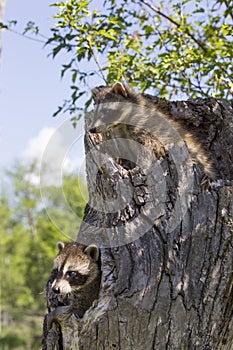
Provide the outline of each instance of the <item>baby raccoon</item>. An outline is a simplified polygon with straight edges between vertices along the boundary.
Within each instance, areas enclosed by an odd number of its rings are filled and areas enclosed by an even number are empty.
[[[58,242],[57,245],[59,252],[54,261],[55,278],[51,285],[52,292],[63,297],[67,297],[72,308],[72,312],[77,316],[81,318],[84,314],[91,306],[94,300],[98,298],[101,274],[100,269],[100,252],[98,247],[94,245],[85,246],[78,243],[68,243]]]
[[[205,148],[206,135],[201,137],[200,133],[194,126],[190,127],[185,120],[175,120],[168,112],[162,113],[158,108],[152,96],[145,94],[138,94],[119,82],[117,82],[112,87],[104,86],[95,87],[92,92],[95,103],[95,107],[91,117],[87,121],[87,128],[91,133],[112,134],[116,137],[128,139],[132,139],[143,144],[147,147],[152,148],[157,158],[163,157],[166,152],[166,145],[179,144],[184,140],[188,148],[191,157],[192,163],[198,163],[203,172],[211,179],[215,179],[216,175],[209,151]],[[136,151],[132,150],[132,153]]]

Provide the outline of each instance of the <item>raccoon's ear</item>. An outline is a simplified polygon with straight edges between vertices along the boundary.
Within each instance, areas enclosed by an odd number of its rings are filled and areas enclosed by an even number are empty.
[[[100,252],[98,247],[96,245],[92,244],[85,248],[84,253],[87,254],[88,257],[95,262],[98,260],[99,256],[99,252]]]
[[[57,242],[57,247],[60,253],[64,248],[65,246],[65,243],[60,241]]]
[[[102,85],[97,87],[96,87],[91,90],[93,99],[94,99],[94,102],[98,102],[99,97],[101,94],[102,90],[106,88],[107,87]]]
[[[96,102],[97,99],[99,94],[99,89],[98,88],[94,88],[90,91],[92,92],[92,96],[95,102]]]
[[[117,82],[113,85],[112,90],[115,94],[116,94],[120,95],[124,97],[128,97],[128,95],[125,87],[122,83],[118,82]]]

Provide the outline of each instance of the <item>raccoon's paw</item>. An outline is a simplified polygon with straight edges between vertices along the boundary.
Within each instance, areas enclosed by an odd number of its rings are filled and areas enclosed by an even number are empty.
[[[213,180],[207,175],[205,175],[201,178],[200,187],[203,189],[207,191],[210,191],[212,187],[212,184]]]
[[[62,324],[68,320],[72,314],[72,308],[69,304],[68,306],[60,306],[56,308],[51,312],[47,315],[47,330],[50,330],[52,326],[53,322],[58,322],[56,323]]]

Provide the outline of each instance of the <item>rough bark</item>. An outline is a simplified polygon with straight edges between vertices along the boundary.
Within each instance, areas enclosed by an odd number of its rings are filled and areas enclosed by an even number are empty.
[[[180,167],[178,176],[174,166],[174,159],[167,154],[159,163],[163,171],[156,171],[148,176],[139,165],[128,169],[113,160],[105,147],[105,162],[104,169],[97,173],[93,165],[96,161],[93,149],[97,149],[103,140],[101,135],[86,135],[87,171],[90,202],[86,208],[84,221],[78,236],[78,241],[87,243],[94,242],[103,246],[101,253],[102,282],[98,302],[87,312],[81,321],[72,316],[61,325],[64,349],[95,350],[109,349],[126,350],[164,350],[195,350],[233,350],[233,344],[233,239],[232,217],[233,209],[233,188],[232,184],[233,172],[233,109],[227,102],[213,99],[197,99],[184,102],[171,102],[151,97],[158,109],[171,114],[173,118],[185,120],[200,132],[200,137],[206,136],[206,146],[210,149],[218,174],[218,179],[203,187],[201,170],[194,166],[194,181],[188,194],[189,204],[184,212],[177,204],[180,194],[181,180],[184,184],[190,175],[189,170],[185,165]],[[108,200],[115,198],[117,190],[126,179],[132,190],[130,202],[123,209],[111,214],[95,209],[100,193]],[[141,232],[135,240],[127,239],[127,224],[135,225],[136,232]],[[182,146],[174,146],[172,153],[186,154],[187,149],[184,143]],[[180,217],[179,225],[173,225],[173,217]],[[141,225],[147,225],[148,221],[148,228],[144,234],[144,227],[138,231]],[[166,185],[161,193],[164,178],[166,172]],[[123,197],[127,195],[123,191],[117,194]],[[162,203],[158,200],[157,195],[162,196]],[[128,242],[121,246],[122,241]],[[108,228],[112,229],[110,236]]]

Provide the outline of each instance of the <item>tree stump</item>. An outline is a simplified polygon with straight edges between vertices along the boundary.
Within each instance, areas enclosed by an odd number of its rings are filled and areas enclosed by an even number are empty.
[[[147,108],[155,108],[164,115],[187,126],[188,132],[200,142],[212,160],[217,174],[215,179],[203,178],[203,170],[196,160],[187,161],[189,153],[186,143],[179,142],[160,147],[157,133],[157,144],[147,129],[145,132],[131,125],[124,128],[115,125],[106,131],[98,130],[93,133],[90,127],[95,113],[87,114],[85,143],[87,160],[86,164],[89,193],[89,199],[77,241],[87,244],[94,243],[101,247],[101,262],[102,278],[99,298],[80,321],[72,317],[64,324],[60,324],[64,349],[95,350],[111,349],[118,350],[177,350],[233,350],[233,228],[232,224],[233,202],[233,164],[233,108],[225,101],[212,98],[171,102],[144,94],[145,99],[149,101]],[[128,148],[128,153],[124,153],[124,148]],[[130,158],[126,159],[125,155],[130,154]]]

